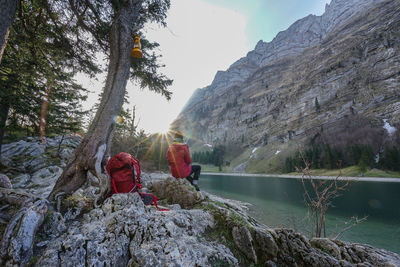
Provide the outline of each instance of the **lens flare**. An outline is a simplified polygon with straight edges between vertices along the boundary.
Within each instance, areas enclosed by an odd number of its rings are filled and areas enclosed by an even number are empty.
[[[113,121],[118,124],[121,124],[123,122],[123,118],[119,115],[113,117]]]

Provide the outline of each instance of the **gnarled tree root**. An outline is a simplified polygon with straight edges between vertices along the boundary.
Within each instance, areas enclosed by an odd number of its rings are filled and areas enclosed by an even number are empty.
[[[20,204],[21,206],[20,210],[12,217],[6,228],[0,243],[0,266],[16,265],[20,266],[26,264],[32,255],[33,251],[33,243],[36,232],[43,222],[46,213],[48,209],[48,201],[44,199],[40,199],[34,202],[33,202],[36,198],[32,195],[26,194],[8,189],[0,189],[0,199],[11,204]]]
[[[33,202],[38,199],[41,199],[36,196],[32,194],[19,190],[15,189],[0,188],[0,202],[5,202],[9,204],[21,206],[26,206],[29,202]]]

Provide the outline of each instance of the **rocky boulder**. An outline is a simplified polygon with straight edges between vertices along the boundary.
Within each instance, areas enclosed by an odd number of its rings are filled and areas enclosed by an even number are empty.
[[[1,162],[2,167],[0,171],[9,177],[14,189],[23,189],[28,192],[36,195],[46,197],[51,190],[62,171],[74,149],[78,146],[81,141],[81,137],[76,135],[68,135],[66,136],[59,136],[46,139],[46,144],[41,144],[40,138],[31,138],[8,144],[2,145]]]
[[[178,204],[182,207],[187,209],[192,208],[204,200],[204,195],[200,192],[196,192],[195,190],[189,183],[186,179],[176,179],[172,177],[168,177],[167,179],[159,181],[152,183],[151,189],[157,197],[161,199],[165,199],[167,203],[172,204]]]
[[[0,187],[2,188],[11,189],[12,187],[12,185],[9,178],[5,175],[4,174],[0,174]]]
[[[214,227],[213,217],[207,212],[200,210],[184,210],[180,209],[161,212],[144,205],[139,194],[117,194],[106,200],[101,208],[95,209],[84,215],[81,221],[76,221],[68,227],[66,232],[51,242],[35,266],[58,266],[66,264],[72,266],[95,266],[99,265],[114,266],[127,266],[127,264],[136,266],[211,266],[213,261],[223,261],[231,265],[236,265],[237,261],[228,248],[218,243],[209,241],[204,238],[206,230]]]

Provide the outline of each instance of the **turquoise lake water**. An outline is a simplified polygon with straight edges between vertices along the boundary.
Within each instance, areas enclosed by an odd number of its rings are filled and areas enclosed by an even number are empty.
[[[328,237],[335,235],[348,226],[347,222],[354,216],[361,218],[368,215],[367,220],[344,232],[339,239],[352,242],[369,244],[376,247],[400,253],[400,183],[382,182],[359,182],[352,182],[347,191],[342,192],[340,196],[332,201],[332,207],[328,208],[326,221]],[[217,175],[206,175],[202,174],[199,183],[202,190],[224,197],[252,203],[249,214],[270,227],[287,227],[294,228],[309,237],[311,228],[307,216],[307,209],[303,200],[304,191],[301,182],[295,179],[260,177],[227,176]]]

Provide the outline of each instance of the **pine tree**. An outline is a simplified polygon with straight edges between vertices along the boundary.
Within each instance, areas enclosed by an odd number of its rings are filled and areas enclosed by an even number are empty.
[[[382,158],[381,158],[379,163],[381,167],[388,170],[399,171],[400,169],[400,150],[393,146],[392,147],[386,146],[383,153]]]
[[[29,134],[35,135],[39,134],[40,126],[49,134],[56,134],[80,130],[83,113],[81,103],[86,97],[86,90],[74,81],[74,76],[78,71],[93,75],[100,71],[94,60],[94,53],[86,49],[91,48],[86,41],[72,41],[66,37],[72,34],[73,30],[67,27],[60,27],[55,19],[57,15],[48,9],[48,1],[35,0],[33,1],[21,1],[18,14],[11,29],[10,38],[0,69],[0,108],[2,116],[0,122],[0,145],[4,134],[6,120],[9,120],[8,130],[24,130]],[[47,98],[47,108],[43,107]],[[78,54],[76,50],[80,50]]]
[[[16,0],[0,0],[0,54],[0,63],[2,62],[2,58],[5,48],[7,44],[9,34],[11,26],[13,22],[15,13],[17,8],[17,5],[18,1]]]
[[[284,171],[287,173],[294,172],[295,170],[294,166],[293,165],[293,159],[291,157],[287,157],[289,158],[286,158],[285,162],[285,166]]]
[[[173,82],[158,73],[157,57],[154,53],[150,55],[148,51],[144,51],[144,58],[140,60],[130,60],[130,51],[132,47],[134,34],[139,32],[146,22],[156,22],[165,25],[166,14],[171,2],[164,0],[141,0],[99,1],[66,1],[56,1],[58,8],[70,10],[75,16],[72,24],[76,23],[79,28],[90,34],[100,47],[109,53],[109,59],[108,72],[102,97],[99,107],[91,125],[81,144],[77,147],[63,173],[56,183],[48,198],[52,199],[60,192],[71,194],[87,181],[87,172],[89,171],[98,177],[101,183],[101,190],[99,197],[104,197],[109,189],[109,179],[104,173],[104,166],[110,153],[112,137],[115,127],[115,122],[111,119],[120,113],[124,100],[126,85],[129,78],[133,79],[138,82],[141,86],[162,94],[168,99],[172,95],[166,88]],[[151,49],[156,45],[150,45]],[[129,71],[132,66],[133,72]]]
[[[318,101],[318,99],[316,96],[315,101],[315,107],[317,112],[319,113],[320,111],[320,105]]]
[[[329,144],[326,144],[324,148],[324,167],[328,169],[332,169],[333,164],[332,163],[332,158],[333,160],[331,149]]]
[[[342,159],[342,155],[341,151],[337,148],[336,147],[332,149],[331,156],[332,154],[331,163],[331,167],[332,169],[336,168],[340,168],[341,166]]]
[[[212,154],[212,163],[216,166],[218,166],[220,171],[222,170],[222,166],[224,162],[225,150],[225,146],[220,144],[221,145],[218,145],[214,146]]]
[[[320,151],[320,147],[318,146],[313,146],[312,151],[312,159],[311,166],[313,169],[317,169],[320,168],[320,153],[321,155]]]

